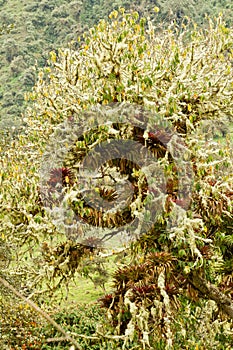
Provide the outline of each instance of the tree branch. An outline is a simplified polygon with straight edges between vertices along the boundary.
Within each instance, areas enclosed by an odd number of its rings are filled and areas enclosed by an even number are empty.
[[[216,287],[199,275],[198,276],[198,272],[193,272],[189,277],[189,282],[203,295],[207,297],[207,298],[215,301],[220,309],[232,319],[233,319],[233,301]]]

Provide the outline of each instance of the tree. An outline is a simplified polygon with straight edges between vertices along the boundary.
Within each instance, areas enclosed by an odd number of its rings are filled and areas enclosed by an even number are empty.
[[[222,12],[229,28],[232,22],[232,5],[230,0],[205,2],[201,1],[192,1],[184,0],[180,1],[160,0],[143,0],[134,2],[127,0],[118,0],[111,3],[107,0],[95,1],[84,1],[86,2],[64,0],[54,1],[43,1],[39,3],[33,0],[30,0],[25,7],[23,3],[18,3],[17,11],[12,10],[11,4],[6,1],[0,1],[0,22],[6,27],[15,24],[9,39],[6,34],[0,38],[1,40],[0,81],[1,89],[6,91],[5,82],[8,82],[7,92],[12,92],[20,90],[21,92],[30,91],[31,85],[23,78],[35,63],[40,67],[46,64],[49,51],[58,49],[60,47],[67,47],[70,41],[74,40],[78,48],[79,44],[76,40],[79,35],[95,24],[102,18],[106,19],[111,11],[121,6],[139,12],[140,16],[153,18],[153,6],[159,7],[159,12],[156,18],[157,25],[159,21],[164,24],[171,23],[174,19],[180,24],[185,20],[185,16],[189,16],[199,25],[204,25],[205,14],[215,16]],[[10,108],[6,105],[1,107],[1,115],[2,125],[9,125],[11,118],[17,119],[17,125],[20,124],[21,116],[25,106],[19,99],[14,103],[17,104],[17,108]],[[20,75],[12,76],[12,70],[9,64],[13,59],[18,57],[19,55],[24,57],[25,67],[21,67],[22,71],[22,80]]]
[[[187,21],[182,31],[173,24],[162,31],[136,13],[126,13],[122,8],[111,13],[109,22],[102,20],[81,39],[81,47],[77,50],[71,48],[51,53],[50,65],[41,70],[33,92],[27,97],[33,101],[24,120],[27,124],[26,135],[20,138],[15,149],[6,149],[2,174],[3,199],[2,211],[7,217],[1,230],[27,260],[20,260],[18,268],[22,273],[27,265],[26,283],[36,294],[39,285],[46,282],[51,293],[75,274],[81,261],[95,252],[97,256],[101,245],[98,240],[99,226],[111,231],[125,226],[135,220],[138,227],[148,228],[128,249],[131,263],[115,272],[113,293],[102,298],[102,303],[108,310],[113,333],[123,340],[123,349],[135,340],[145,347],[160,345],[169,348],[179,348],[188,342],[187,329],[191,332],[193,339],[188,341],[191,348],[199,344],[209,349],[219,346],[222,340],[229,347],[228,330],[232,323],[233,306],[231,293],[232,281],[232,138],[232,30],[225,27],[221,16],[214,22],[209,20],[207,30],[201,30]],[[85,157],[94,149],[94,154],[86,165],[92,165],[101,153],[99,146],[113,140],[131,140],[147,158],[148,150],[154,155],[155,165],[148,163],[142,168],[136,158],[110,157],[116,150],[111,147],[101,171],[103,179],[110,178],[104,185],[97,182],[96,190],[101,198],[110,202],[116,199],[113,183],[118,181],[125,186],[125,177],[134,187],[131,203],[121,215],[103,214],[96,206],[96,198],[88,195],[93,188],[79,188],[77,170]],[[72,225],[57,217],[54,226],[50,217],[59,206],[57,202],[67,205],[88,228],[93,227],[93,236],[73,242],[73,231],[66,242],[59,232],[59,227],[71,229]],[[14,178],[9,178],[19,165],[17,192],[14,186]],[[165,184],[158,184],[158,174],[164,174]],[[72,146],[63,154],[59,144]],[[44,211],[42,200],[47,201],[48,212]],[[222,126],[228,124],[228,133],[222,131]],[[79,125],[83,127],[81,135],[77,129]],[[38,173],[42,165],[42,180]],[[38,270],[30,266],[30,259]],[[40,246],[40,255],[34,253]],[[39,180],[43,190],[38,190]],[[43,243],[50,236],[51,242]],[[58,163],[53,155],[58,155]],[[66,217],[72,221],[74,217]],[[154,175],[149,174],[150,168]]]

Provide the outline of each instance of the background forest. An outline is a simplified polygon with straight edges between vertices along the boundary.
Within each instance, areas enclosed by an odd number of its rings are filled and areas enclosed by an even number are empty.
[[[5,350],[74,349],[150,349],[231,350],[233,346],[233,226],[233,163],[232,159],[233,125],[233,32],[232,25],[233,5],[231,1],[162,1],[66,1],[62,0],[24,1],[0,1],[0,135],[0,311],[0,347]],[[83,185],[79,176],[83,163],[94,167],[102,156],[105,143],[107,160],[97,170],[97,181],[92,185]],[[109,203],[130,203],[117,212],[98,210],[98,197]],[[137,233],[137,239],[117,249],[118,238],[124,230],[128,233]],[[127,142],[127,156],[113,157],[117,142]],[[133,194],[127,198],[126,178],[131,184]],[[140,154],[153,160],[141,166]],[[113,243],[106,249],[109,237]]]

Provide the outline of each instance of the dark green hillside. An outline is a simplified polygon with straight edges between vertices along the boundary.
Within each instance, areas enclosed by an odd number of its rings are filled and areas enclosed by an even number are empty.
[[[11,124],[13,119],[18,118],[22,110],[24,98],[24,92],[30,89],[34,85],[35,77],[35,72],[32,67],[37,63],[39,67],[45,65],[50,50],[59,46],[64,46],[72,38],[68,36],[71,32],[73,37],[82,30],[78,19],[80,11],[80,6],[78,1],[69,2],[61,0],[59,1],[17,1],[9,0],[1,4],[0,20],[2,24],[14,24],[14,27],[10,34],[6,34],[1,37],[0,53],[1,57],[0,64],[0,80],[1,118]]]

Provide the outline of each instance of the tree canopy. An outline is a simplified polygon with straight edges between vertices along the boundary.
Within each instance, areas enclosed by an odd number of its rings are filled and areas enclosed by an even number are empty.
[[[5,258],[13,263],[1,272],[6,275],[11,271],[9,279],[21,288],[29,288],[31,295],[52,294],[64,283],[68,284],[81,265],[91,257],[98,260],[101,256],[101,245],[98,240],[99,229],[121,228],[133,221],[144,230],[126,249],[131,262],[115,271],[113,291],[101,299],[101,303],[108,311],[109,323],[103,326],[114,345],[118,340],[125,350],[133,344],[147,348],[179,348],[185,344],[192,350],[196,345],[208,349],[221,348],[221,340],[228,349],[232,343],[230,338],[233,314],[232,289],[232,204],[233,200],[232,141],[232,108],[233,100],[232,47],[233,31],[225,26],[222,16],[206,20],[205,29],[200,28],[186,17],[180,25],[175,21],[164,28],[155,26],[151,20],[139,16],[139,12],[128,12],[120,8],[111,13],[108,20],[102,20],[79,39],[79,48],[75,43],[68,48],[50,52],[49,65],[40,70],[36,84],[27,97],[30,104],[24,117],[25,131],[18,139],[1,146],[4,150],[1,171],[1,227],[2,245],[9,248],[13,255]],[[120,154],[113,159],[107,157],[98,173],[104,182],[95,184],[97,194],[109,202],[116,201],[115,185],[118,180],[123,187],[125,178],[135,188],[130,204],[122,214],[97,211],[93,198],[82,195],[87,188],[80,187],[79,172],[86,157],[94,150],[94,155],[86,165],[90,166],[99,155],[103,157],[102,146],[115,140],[134,143],[125,157]],[[76,238],[83,235],[73,217],[65,217],[66,225],[50,218],[67,205],[83,224],[82,229],[92,227],[92,236],[84,237],[87,241]],[[150,153],[154,162],[141,167],[140,152]],[[165,185],[159,183],[161,173],[165,179]],[[145,229],[144,222],[149,222]]]

